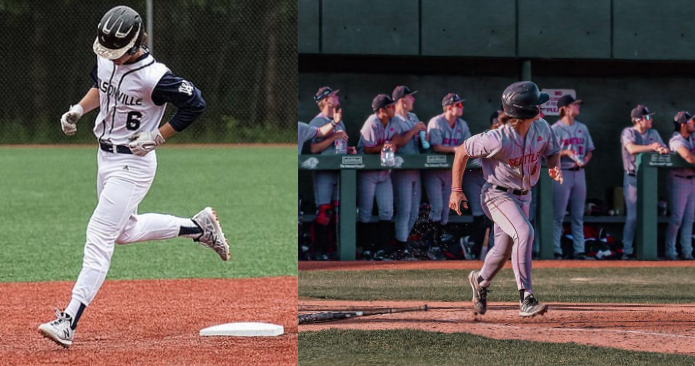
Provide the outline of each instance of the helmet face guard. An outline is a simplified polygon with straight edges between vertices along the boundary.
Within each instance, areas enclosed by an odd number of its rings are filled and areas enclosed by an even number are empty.
[[[142,19],[136,11],[126,6],[118,6],[108,11],[102,18],[98,26],[98,33],[93,45],[93,49],[94,53],[101,57],[111,60],[120,58],[127,53],[134,54],[140,47],[143,35],[143,29]]]
[[[549,95],[545,93],[540,92],[536,84],[529,81],[522,81],[510,85],[504,92],[502,98],[502,103],[504,112],[511,117],[522,119],[530,119],[535,117],[540,113],[539,105],[543,104],[549,100]]]

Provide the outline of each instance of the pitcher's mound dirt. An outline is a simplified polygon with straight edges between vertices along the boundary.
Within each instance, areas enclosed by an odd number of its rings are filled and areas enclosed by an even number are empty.
[[[55,319],[52,307],[64,307],[69,299],[73,282],[17,283],[0,283],[0,307],[3,311],[3,325],[0,329],[0,364],[31,365],[39,364],[62,365],[218,365],[293,365],[297,363],[297,277],[250,279],[198,279],[162,280],[106,281],[95,300],[84,313],[71,348],[67,350],[44,338],[37,331],[38,324]],[[247,321],[276,323],[283,326],[286,334],[276,337],[237,338],[233,337],[199,337],[200,329],[222,323]]]

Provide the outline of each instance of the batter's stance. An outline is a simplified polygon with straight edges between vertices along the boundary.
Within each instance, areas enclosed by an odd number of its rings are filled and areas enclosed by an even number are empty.
[[[574,119],[579,115],[582,100],[576,100],[570,95],[565,95],[558,100],[557,105],[559,109],[560,120],[551,126],[561,146],[561,168],[563,172],[563,184],[553,182],[553,241],[555,245],[555,259],[562,259],[561,237],[563,230],[563,222],[568,203],[570,204],[570,211],[573,241],[573,259],[586,259],[583,225],[584,208],[586,200],[586,183],[584,167],[591,160],[594,149],[594,145],[586,125]]]
[[[692,249],[692,240],[693,224],[695,220],[695,170],[691,168],[680,168],[678,169],[669,169],[669,189],[671,205],[671,214],[666,234],[665,256],[667,260],[674,260],[678,259],[676,251],[676,238],[680,227],[681,234],[680,238],[682,259],[693,260]],[[695,165],[695,139],[693,135],[695,128],[692,116],[686,110],[676,113],[674,120],[675,130],[669,141],[670,150],[675,152],[688,162]]]
[[[531,274],[534,231],[529,219],[530,190],[538,181],[541,168],[541,157],[546,158],[550,177],[562,183],[562,172],[559,166],[559,145],[548,123],[539,118],[539,106],[549,99],[548,95],[540,92],[536,84],[528,81],[513,83],[504,92],[502,98],[504,115],[500,116],[501,127],[469,138],[456,150],[452,173],[453,186],[448,206],[461,216],[461,203],[467,208],[467,200],[460,186],[468,158],[482,158],[482,169],[487,182],[482,191],[483,209],[486,215],[494,221],[495,247],[487,254],[481,271],[472,271],[468,278],[473,291],[473,302],[476,312],[482,314],[486,313],[488,286],[510,256],[520,297],[520,316],[527,318],[547,312],[547,305],[541,303],[533,296]]]
[[[212,249],[225,261],[229,259],[229,247],[213,209],[207,207],[189,219],[160,214],[138,214],[137,209],[153,182],[157,165],[155,148],[192,123],[206,108],[199,90],[190,82],[173,75],[167,67],[157,62],[143,46],[144,25],[139,14],[127,6],[118,6],[108,11],[100,21],[93,49],[97,56],[97,64],[91,74],[93,82],[92,87],[77,105],[72,106],[61,118],[62,131],[68,136],[76,134],[76,121],[84,114],[98,107],[99,111],[93,131],[99,142],[97,187],[98,203],[87,226],[83,266],[73,289],[71,300],[63,312],[56,309],[57,320],[38,326],[40,333],[66,348],[71,345],[78,322],[86,306],[90,304],[103,283],[110,266],[114,245],[172,238],[179,236],[191,238]],[[167,101],[173,104],[179,109],[169,122],[159,126]]]
[[[657,152],[661,154],[666,154],[670,152],[663,142],[658,132],[652,128],[653,119],[652,117],[653,113],[644,105],[639,105],[631,111],[631,119],[634,126],[625,128],[621,133],[622,157],[624,168],[624,179],[623,190],[626,207],[626,221],[624,228],[622,243],[623,243],[623,254],[622,259],[627,260],[634,259],[633,248],[633,243],[636,226],[637,193],[636,164],[636,160],[637,154],[644,152]]]

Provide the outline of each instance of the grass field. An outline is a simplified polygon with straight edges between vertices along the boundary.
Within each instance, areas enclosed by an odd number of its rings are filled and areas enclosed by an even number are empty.
[[[139,208],[140,213],[153,212],[189,217],[209,204],[216,209],[231,245],[232,259],[225,263],[213,252],[188,239],[179,238],[165,241],[116,246],[108,279],[175,278],[229,278],[297,275],[296,235],[296,156],[292,147],[176,147],[166,146],[158,150],[158,171],[153,186]],[[96,203],[96,147],[0,147],[0,221],[3,227],[0,248],[0,282],[68,280],[75,280],[81,268],[86,226]]]
[[[301,331],[299,338],[299,360],[302,365],[482,365],[488,366],[526,364],[551,365],[695,365],[695,357],[662,353],[630,351],[612,348],[616,344],[606,344],[604,348],[573,343],[550,343],[516,340],[499,340],[461,332],[449,333],[431,332],[413,329],[380,330],[329,329],[318,331]],[[686,289],[695,288],[695,267],[659,268],[638,267],[634,268],[534,268],[534,292],[541,301],[573,303],[614,303],[695,304],[695,292]],[[323,300],[376,301],[381,300],[396,301],[415,300],[425,302],[445,301],[470,303],[471,291],[467,281],[468,271],[436,270],[371,270],[367,271],[299,271],[299,300],[319,299]],[[512,269],[504,269],[496,277],[488,301],[519,303]],[[536,320],[543,322],[551,320],[547,316]]]

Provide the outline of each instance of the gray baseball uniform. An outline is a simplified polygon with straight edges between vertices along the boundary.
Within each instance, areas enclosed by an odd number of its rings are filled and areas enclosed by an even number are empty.
[[[540,157],[546,158],[559,153],[560,147],[548,123],[541,119],[532,123],[525,137],[521,137],[514,128],[508,125],[469,138],[464,143],[468,156],[475,158],[482,158],[483,173],[487,182],[484,186],[482,196],[484,213],[494,221],[495,246],[487,255],[480,274],[484,279],[491,281],[511,256],[518,290],[524,290],[532,294],[531,266],[534,231],[528,219],[531,197],[530,190],[538,181],[541,169]]]
[[[624,169],[624,182],[623,187],[626,206],[626,222],[624,227],[622,243],[624,247],[622,252],[626,255],[633,255],[633,242],[635,233],[636,225],[637,192],[636,181],[636,156],[629,153],[625,147],[629,143],[637,145],[648,145],[654,142],[658,142],[665,146],[660,136],[656,130],[652,129],[647,130],[642,136],[634,127],[626,127],[621,134],[622,158]]]
[[[681,233],[680,240],[683,258],[692,256],[692,240],[693,224],[695,221],[695,170],[692,168],[669,169],[669,186],[671,214],[668,226],[666,232],[666,240],[665,253],[667,257],[676,258],[676,238],[680,228]],[[692,153],[695,153],[695,137],[692,135],[686,138],[678,132],[674,132],[669,141],[669,147],[671,151],[675,152],[682,146]]]
[[[358,221],[365,223],[369,222],[372,212],[375,195],[377,200],[379,215],[379,220],[391,220],[393,215],[393,189],[390,174],[390,170],[380,170],[378,171],[362,171],[358,172],[357,181],[357,191],[359,207]],[[364,147],[372,147],[383,144],[391,140],[398,132],[397,128],[398,123],[392,119],[384,126],[376,115],[372,114],[366,121],[360,132],[360,138],[357,148],[359,153],[364,153]]]
[[[418,216],[421,197],[421,187],[420,174],[419,170],[393,170],[392,175],[395,199],[395,232],[396,240],[406,242]],[[398,122],[399,128],[399,133],[403,135],[407,133],[419,122],[419,118],[413,113],[408,112],[408,119],[398,115],[394,116],[394,121]],[[419,150],[418,146],[419,138],[418,133],[397,151],[401,154],[418,154]]]
[[[317,133],[318,129],[316,127],[312,127],[307,124],[302,122],[298,122],[298,154],[300,154],[304,143],[309,140],[315,137]]]
[[[586,199],[586,182],[583,167],[579,166],[576,161],[564,155],[561,159],[561,167],[563,175],[563,184],[553,180],[553,220],[554,224],[553,235],[553,241],[555,245],[555,253],[562,253],[561,244],[561,237],[563,230],[563,220],[569,201],[572,227],[573,244],[574,254],[585,253],[585,246],[583,228],[583,218]],[[552,129],[562,150],[572,150],[577,157],[583,160],[586,154],[594,150],[594,145],[586,125],[576,120],[571,126],[565,124],[560,120],[552,125]]]
[[[316,203],[317,207],[321,205],[329,204],[333,201],[338,201],[338,191],[339,173],[335,171],[315,171],[313,174],[313,184]],[[334,120],[320,113],[309,123],[310,126],[318,128],[330,123]],[[336,154],[335,143],[322,150],[319,154]],[[338,125],[334,127],[332,134],[339,131],[345,131],[345,126],[342,121]],[[320,142],[331,135],[324,137],[313,137],[312,144]]]
[[[481,159],[472,159],[468,165],[466,170],[462,184],[462,189],[468,200],[468,206],[470,209],[473,216],[481,216],[485,214],[482,208],[481,199],[482,188],[486,181],[482,170]]]
[[[449,213],[448,202],[451,191],[451,171],[448,169],[436,169],[423,172],[425,188],[430,202],[431,209],[429,219],[444,225],[448,224]],[[454,147],[460,146],[465,140],[472,135],[467,124],[464,120],[457,118],[453,126],[450,126],[443,113],[442,114],[432,118],[428,123],[428,130],[430,137],[430,146],[438,145]]]

